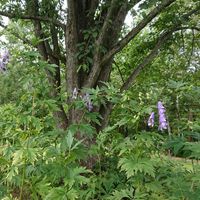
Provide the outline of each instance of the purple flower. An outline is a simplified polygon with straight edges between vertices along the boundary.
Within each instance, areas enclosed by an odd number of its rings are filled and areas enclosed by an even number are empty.
[[[168,128],[168,125],[165,114],[166,111],[161,101],[158,101],[157,108],[158,106],[159,120],[159,125],[158,129],[162,131],[163,130]]]
[[[84,98],[82,98],[86,106],[89,111],[92,111],[93,107],[92,100],[91,102],[90,96],[87,92],[83,97]]]
[[[154,112],[152,112],[148,120],[148,125],[149,127],[153,127],[154,125]]]
[[[72,94],[72,99],[77,99],[78,93],[77,89],[75,87]]]

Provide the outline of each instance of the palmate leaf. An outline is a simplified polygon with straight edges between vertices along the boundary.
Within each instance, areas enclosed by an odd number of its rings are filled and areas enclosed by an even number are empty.
[[[63,137],[62,141],[61,142],[61,150],[64,151],[69,150],[67,151],[72,151],[78,148],[78,147],[83,141],[84,140],[80,140],[76,142],[74,139],[74,137],[71,131],[69,130],[67,135]]]
[[[50,190],[49,194],[43,199],[46,200],[74,200],[78,199],[78,195],[77,191],[73,189],[69,190],[65,189],[67,188],[60,187],[56,187],[58,188],[52,188],[54,189]]]
[[[38,160],[38,156],[41,154],[39,153],[41,149],[39,148],[27,148],[26,151],[26,155],[25,153],[26,160],[33,164],[34,164],[34,162]]]
[[[127,176],[127,178],[129,178],[136,175],[136,174],[141,173],[145,175],[149,175],[153,177],[155,177],[155,175],[154,162],[149,159],[143,158],[137,158],[139,159],[131,158],[121,158],[119,161],[118,165],[121,169],[121,171],[125,171]]]
[[[200,185],[200,166],[198,165],[196,166],[195,167],[196,173],[194,174],[192,174],[191,179],[192,180],[195,185],[195,183],[199,185]]]
[[[187,142],[186,144],[185,142],[185,145],[184,150],[188,150],[192,152],[191,153],[190,157],[197,158],[195,159],[200,159],[200,142],[194,143]]]
[[[86,113],[86,116],[89,121],[94,122],[99,125],[101,125],[100,122],[100,117],[98,113],[96,112],[92,112],[94,113],[88,112],[90,113]]]
[[[74,124],[69,126],[68,130],[71,131],[72,134],[74,134],[78,131],[82,134],[87,134],[88,136],[92,136],[95,132],[94,126],[93,128],[90,124],[83,123],[79,123],[81,124]]]
[[[172,149],[173,150],[173,154],[176,155],[182,150],[185,144],[185,139],[180,137],[173,137],[173,138],[169,140],[166,144],[166,148]]]
[[[13,160],[12,164],[14,165],[23,163],[24,161],[25,163],[25,160],[33,164],[36,161],[39,154],[40,150],[39,148],[31,148],[27,147],[29,148],[23,148],[16,151],[13,155]]]
[[[76,190],[72,189],[67,192],[67,196],[69,200],[73,200],[78,199],[78,192]]]
[[[6,180],[9,182],[11,182],[15,179],[13,178],[19,174],[19,172],[18,167],[14,166],[12,166],[9,170],[9,172],[7,173]]]
[[[5,165],[9,163],[9,161],[3,157],[0,157],[0,166],[1,166]]]
[[[71,149],[72,145],[74,139],[72,134],[70,130],[67,135],[67,139],[66,137],[67,141],[67,143],[69,150]]]
[[[148,183],[145,184],[145,186],[148,192],[152,192],[156,193],[160,194],[158,193],[163,193],[163,189],[162,185],[159,181],[155,180],[155,181]]]
[[[82,185],[88,183],[89,179],[85,176],[83,175],[86,174],[91,173],[91,171],[86,169],[83,167],[77,167],[73,168],[69,168],[67,174],[66,178],[64,179],[65,185],[67,185],[71,188],[74,184],[78,184]]]
[[[47,194],[48,194],[51,189],[51,185],[50,187],[51,184],[44,179],[38,182],[36,178],[36,181],[32,180],[33,184],[32,185],[32,196],[34,196],[35,191],[36,193],[35,195],[37,196],[39,194],[44,199]],[[35,185],[34,183],[35,181]]]
[[[2,185],[1,183],[0,186],[0,199],[4,199],[2,198],[7,194],[7,190],[6,186]]]
[[[17,150],[13,155],[13,160],[12,164],[15,165],[19,163],[22,163],[23,159],[23,153],[24,153],[23,149],[19,149],[21,150]]]
[[[121,191],[116,190],[113,192],[111,197],[108,197],[108,200],[122,200],[123,198],[127,199],[131,199],[130,200],[134,198],[133,196],[134,194],[134,189],[132,188],[130,189],[125,189],[119,190]]]

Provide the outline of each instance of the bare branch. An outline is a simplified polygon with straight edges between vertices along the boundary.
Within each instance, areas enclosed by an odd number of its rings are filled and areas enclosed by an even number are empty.
[[[51,18],[39,16],[23,15],[19,16],[21,15],[16,15],[15,13],[11,13],[2,11],[0,11],[0,15],[7,17],[11,19],[15,18],[18,19],[36,20],[39,21],[48,22],[52,23],[57,26],[63,28],[61,29],[65,30],[66,25],[57,20],[55,20]]]

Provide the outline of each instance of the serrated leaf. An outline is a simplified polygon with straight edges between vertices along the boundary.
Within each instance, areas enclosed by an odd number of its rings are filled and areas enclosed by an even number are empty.
[[[112,200],[120,200],[124,199],[124,198],[128,200],[129,198],[130,200],[134,198],[133,196],[134,192],[134,189],[132,188],[130,189],[124,189],[117,191],[119,190],[115,190],[112,195],[112,196],[107,199]]]
[[[70,130],[69,130],[66,138],[67,144],[67,145],[69,149],[70,150],[72,146],[74,138]]]
[[[149,175],[153,177],[155,177],[155,172],[153,162],[149,159],[140,158],[136,159],[121,158],[118,165],[121,169],[121,171],[125,171],[127,176],[127,178],[129,178],[138,174],[139,173],[141,173],[145,175]]]

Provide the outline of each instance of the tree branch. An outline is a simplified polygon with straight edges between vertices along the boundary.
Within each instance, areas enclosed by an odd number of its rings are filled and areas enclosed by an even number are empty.
[[[3,25],[5,24],[0,23],[0,27],[4,28],[4,30],[8,32],[14,36],[18,39],[20,40],[25,44],[29,45],[30,47],[37,48],[37,45],[36,45],[31,42],[32,41],[28,39],[24,36],[20,36],[17,32],[11,31],[13,30],[8,28],[10,27]],[[66,62],[66,58],[62,55],[59,54],[59,55],[54,52],[54,54],[52,51],[48,51],[48,55],[54,58],[55,59],[60,59],[62,63],[65,63]]]
[[[119,66],[116,62],[115,59],[113,62],[117,68],[118,71],[120,76],[123,83],[125,82],[124,78]]]
[[[77,53],[78,35],[78,26],[79,28],[78,19],[78,5],[78,1],[72,0],[67,0],[68,12],[67,20],[66,33],[66,41],[65,39],[66,45],[67,54],[66,63],[66,76],[65,74],[67,86],[67,91],[69,96],[68,101],[68,103],[70,103],[74,100],[71,97],[72,91],[73,93],[74,88],[78,89],[79,88],[78,81],[78,75],[77,71],[78,63]],[[78,111],[71,107],[68,113],[69,123],[76,123],[80,115],[80,111],[78,114]]]
[[[102,48],[107,48],[109,51],[109,47],[113,45],[118,39],[120,31],[124,21],[126,15],[128,11],[128,2],[127,0],[122,3],[117,0],[112,0],[103,24],[98,37],[96,41],[95,42],[95,50],[93,58],[93,65],[87,79],[84,84],[84,87],[93,87],[97,84],[98,80],[102,81],[106,81],[110,77],[108,76],[110,73],[111,69],[109,65],[105,65],[103,70],[101,64],[100,66],[102,58],[104,54],[102,51]],[[105,64],[107,64],[113,59],[111,59]],[[104,77],[104,80],[102,80],[102,77]]]
[[[93,67],[92,67],[87,80],[85,84],[83,85],[86,87],[93,87],[95,84],[97,80],[101,70],[100,63],[101,58],[102,54],[102,48],[110,26],[111,26],[111,21],[113,17],[117,2],[118,3],[120,2],[117,0],[112,0],[105,19],[103,25],[101,29],[98,37],[96,41],[95,42],[95,51],[93,61]]]
[[[104,22],[98,38],[96,42],[96,45],[102,45],[102,43],[107,34],[106,34],[112,22],[110,21],[112,20],[114,11],[116,7],[116,3],[117,4],[120,2],[117,0],[112,0],[111,3],[110,7],[107,14],[106,18]]]
[[[135,80],[136,78],[139,74],[142,69],[146,66],[151,63],[158,54],[160,49],[166,41],[168,39],[169,39],[172,34],[173,33],[180,30],[187,29],[192,29],[195,27],[175,27],[170,30],[163,33],[162,33],[158,39],[156,44],[149,54],[143,59],[142,63],[139,64],[134,70],[129,77],[124,83],[121,87],[120,90],[122,93],[125,90],[129,89],[131,85]]]
[[[112,21],[112,26],[108,29],[108,33],[107,36],[104,41],[103,46],[109,51],[112,46],[117,42],[121,32],[122,27],[124,23],[125,18],[129,9],[128,3],[124,3],[121,7],[121,5],[118,6],[118,8],[114,14],[115,17],[114,18]],[[100,69],[99,75],[97,78],[95,85],[100,85],[103,83],[101,82],[106,82],[109,80],[112,68],[113,57],[110,60],[105,63]],[[135,3],[138,2],[138,0],[135,0]],[[103,54],[101,57],[102,58]]]
[[[102,59],[99,55],[98,49],[100,51],[102,41],[104,37],[104,33],[106,33],[106,31],[110,22],[109,20],[110,18],[111,10],[108,14],[106,18],[99,37],[96,43],[96,47],[97,49],[95,53],[94,59],[94,64],[88,77],[88,78],[87,82],[83,85],[86,87],[93,87],[101,71],[101,68],[118,52],[130,42],[130,40],[134,38],[146,25],[160,13],[161,13],[163,9],[167,7],[175,1],[176,0],[164,0],[162,3],[155,8],[148,14],[146,18],[145,18],[134,28],[129,33],[126,37],[118,42],[117,43],[113,48],[109,50],[109,52],[104,55]],[[112,0],[113,10],[114,6],[115,0]]]
[[[174,31],[169,31],[167,32],[163,32],[165,33],[161,34],[160,39],[159,37],[158,41],[155,46],[151,51],[146,57],[141,64],[139,64],[131,74],[129,77],[124,83],[120,89],[121,92],[125,90],[129,89],[129,88],[135,79],[142,69],[152,61],[153,61],[154,58],[158,55],[159,51],[160,48],[171,35],[173,32]]]
[[[164,1],[150,12],[139,24],[135,27],[121,40],[105,55],[102,61],[102,65],[103,64],[112,57],[126,46],[141,30],[159,14],[167,7],[172,4],[172,3],[177,0],[164,0]]]
[[[17,14],[1,11],[0,10],[0,15],[7,17],[11,19],[15,18],[18,19],[36,20],[39,21],[48,22],[52,23],[57,26],[63,28],[61,29],[65,30],[66,25],[57,20],[55,20],[51,18],[39,16],[23,15],[19,16],[21,15],[15,15]]]

